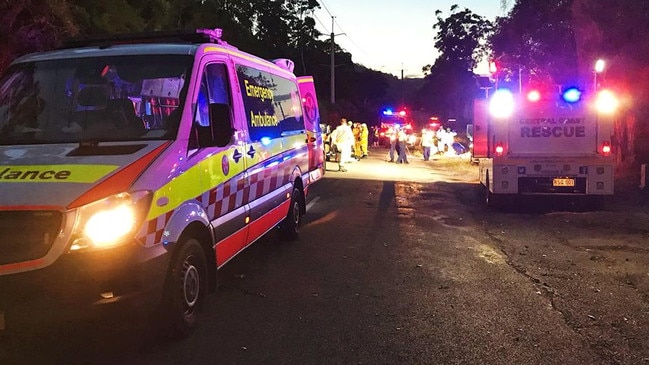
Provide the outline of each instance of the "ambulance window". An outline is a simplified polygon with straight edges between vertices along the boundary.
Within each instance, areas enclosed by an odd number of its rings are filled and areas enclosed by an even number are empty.
[[[216,103],[230,105],[231,98],[226,65],[219,62],[207,65],[201,81],[201,84],[197,99],[195,114],[191,137],[189,143],[189,150],[198,148],[198,137],[197,127],[207,127],[210,125],[209,114],[209,103]]]
[[[210,103],[230,104],[230,94],[227,70],[224,64],[209,64],[206,69],[208,88],[209,86]]]

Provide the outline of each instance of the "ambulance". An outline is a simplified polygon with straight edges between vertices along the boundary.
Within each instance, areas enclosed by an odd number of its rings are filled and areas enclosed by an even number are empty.
[[[318,104],[312,76],[296,77],[291,60],[283,59],[269,61],[241,51],[223,40],[221,29],[202,29],[184,34],[117,35],[110,39],[83,39],[56,50],[23,56],[12,63],[0,78],[0,331],[39,323],[50,318],[81,318],[119,308],[159,320],[172,334],[187,335],[199,324],[207,293],[215,290],[217,269],[268,232],[277,230],[283,239],[296,240],[305,210],[309,188],[324,175]]]

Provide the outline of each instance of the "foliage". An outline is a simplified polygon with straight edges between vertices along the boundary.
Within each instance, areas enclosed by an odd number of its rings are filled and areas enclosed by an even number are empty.
[[[495,32],[490,38],[490,45],[493,59],[497,62],[502,77],[518,79],[519,69],[524,70],[523,74],[528,76],[524,82],[533,82],[538,81],[562,85],[571,84],[576,84],[577,66],[577,59],[575,38],[572,26],[572,13],[571,8],[573,0],[559,0],[555,1],[539,0],[517,0],[508,17],[497,19]]]
[[[63,36],[74,35],[78,34],[78,28],[74,23],[74,16],[68,3],[64,0],[51,0],[46,3],[38,0],[29,0],[17,1],[5,0],[0,3],[0,34],[4,35],[0,39],[0,71],[7,67],[9,63],[19,56],[32,52],[49,49],[56,45]]]
[[[388,75],[368,70],[353,63],[350,55],[334,43],[336,72],[337,105],[328,105],[327,100],[330,93],[330,55],[331,45],[328,39],[320,39],[322,35],[315,27],[314,10],[320,6],[318,0],[260,0],[252,2],[243,0],[22,0],[0,0],[0,35],[0,45],[3,51],[0,57],[0,72],[13,60],[24,53],[51,49],[59,45],[63,39],[80,35],[97,35],[138,32],[182,30],[222,27],[225,40],[243,50],[268,59],[281,58],[291,58],[296,64],[295,72],[299,75],[309,74],[314,76],[322,110],[326,112],[332,110],[355,119],[365,118],[372,113],[364,111],[368,108],[377,108],[386,92]]]
[[[433,28],[437,31],[434,45],[439,50],[440,54],[434,64],[425,68],[430,73],[426,76],[424,85],[418,92],[416,99],[417,107],[426,109],[435,114],[445,119],[450,118],[468,117],[466,111],[480,90],[473,75],[473,69],[486,52],[485,39],[492,30],[492,24],[483,17],[473,13],[468,9],[460,9],[456,4],[450,8],[450,15],[444,19],[440,10],[436,10],[437,22]]]

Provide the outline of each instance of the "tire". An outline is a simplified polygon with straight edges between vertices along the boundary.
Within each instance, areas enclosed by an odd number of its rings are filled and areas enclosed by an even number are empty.
[[[297,188],[294,188],[292,193],[290,205],[287,215],[280,224],[280,235],[282,239],[289,241],[296,240],[299,236],[299,229],[302,223],[302,218],[303,212],[302,208],[303,198],[301,190]]]
[[[207,261],[199,241],[193,238],[179,240],[179,246],[171,261],[168,275],[165,286],[161,312],[163,321],[170,336],[174,338],[181,338],[188,337],[198,325],[200,317],[208,290],[207,269]]]

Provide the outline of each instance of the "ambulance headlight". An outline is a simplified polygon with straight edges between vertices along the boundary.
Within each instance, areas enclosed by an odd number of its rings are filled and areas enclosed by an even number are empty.
[[[490,101],[489,106],[489,111],[491,115],[495,118],[507,118],[511,116],[513,112],[514,106],[514,99],[512,94],[509,90],[505,89],[500,89],[495,92]]]
[[[152,195],[148,190],[138,192],[117,194],[109,197],[86,205],[79,208],[73,231],[73,240],[70,250],[75,251],[87,249],[103,249],[115,247],[128,242],[135,237],[143,221],[150,206]]]

